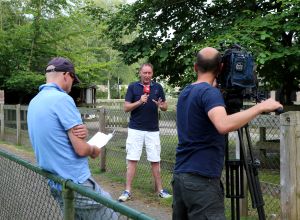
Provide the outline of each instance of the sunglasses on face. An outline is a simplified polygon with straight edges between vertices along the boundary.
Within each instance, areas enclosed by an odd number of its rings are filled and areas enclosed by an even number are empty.
[[[70,77],[74,80],[75,78],[75,74],[71,72],[65,72],[62,74],[66,75],[65,74],[69,73]]]

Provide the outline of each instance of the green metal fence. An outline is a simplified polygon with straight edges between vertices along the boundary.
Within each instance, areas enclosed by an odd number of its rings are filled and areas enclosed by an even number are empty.
[[[143,213],[139,212],[116,201],[98,194],[68,180],[63,179],[47,172],[38,167],[7,152],[0,150],[0,219],[7,220],[7,219],[22,220],[26,219],[31,220],[35,219],[40,220],[44,220],[65,219],[69,220],[74,219],[88,219],[92,220],[99,219],[137,219],[150,220],[151,218]],[[49,179],[59,183],[63,186],[63,207],[52,196],[50,188],[47,183]],[[90,199],[81,199],[87,203],[76,204],[74,201],[74,196],[86,198]],[[77,213],[80,213],[86,217],[80,217]]]

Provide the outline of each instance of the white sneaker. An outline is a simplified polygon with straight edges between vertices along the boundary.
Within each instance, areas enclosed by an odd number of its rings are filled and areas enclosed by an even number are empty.
[[[118,199],[118,201],[123,202],[124,202],[131,199],[131,193],[125,190]]]
[[[159,197],[164,198],[170,198],[173,196],[167,192],[167,190],[163,189],[162,189],[159,194]]]

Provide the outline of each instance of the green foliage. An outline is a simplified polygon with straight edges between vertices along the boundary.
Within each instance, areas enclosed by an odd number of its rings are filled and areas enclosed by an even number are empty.
[[[45,76],[40,74],[40,75],[35,74],[37,73],[32,72],[18,71],[20,72],[15,72],[11,77],[6,80],[5,85],[6,88],[11,91],[22,91],[23,94],[31,94],[33,90],[34,91],[36,92],[38,91],[38,87],[35,86],[38,85],[39,85],[45,82]],[[15,86],[18,85],[18,87]]]
[[[282,102],[289,103],[291,91],[297,89],[300,80],[299,63],[299,46],[300,0],[293,0],[267,1],[263,0],[255,1],[236,1],[216,0],[209,4],[203,1],[184,0],[172,1],[168,0],[158,1],[145,1],[139,0],[131,5],[124,5],[120,7],[118,13],[111,15],[109,23],[109,34],[113,40],[115,48],[123,52],[124,61],[129,64],[137,61],[142,58],[148,59],[156,67],[156,72],[161,78],[166,79],[173,84],[182,86],[194,80],[193,65],[195,52],[206,46],[218,47],[223,42],[226,46],[237,42],[250,51],[255,55],[257,63],[257,73],[262,79],[262,84],[269,85],[268,89],[281,89],[283,94]],[[124,42],[124,35],[131,37],[134,32],[135,36],[130,42]]]
[[[0,1],[0,89],[13,91],[17,94],[24,94],[33,95],[41,82],[41,73],[44,73],[45,66],[50,59],[57,56],[61,56],[69,58],[75,64],[76,72],[83,83],[79,87],[87,87],[91,85],[103,84],[107,84],[107,80],[112,80],[113,86],[118,81],[125,83],[135,77],[135,66],[129,67],[123,63],[117,51],[112,49],[112,43],[104,33],[107,28],[104,15],[101,20],[94,20],[88,9],[93,7],[93,4],[80,0],[73,0],[69,1],[61,0],[36,0],[26,1],[16,0],[14,1]],[[114,2],[106,7],[112,9],[114,6]],[[29,80],[30,82],[25,85],[21,80]]]
[[[45,64],[47,61],[53,54],[52,50],[53,46],[48,44],[44,41],[44,35],[48,35],[47,28],[51,15],[55,14],[62,15],[62,7],[67,6],[66,2],[61,0],[45,1],[28,1],[24,2],[19,0],[14,1],[0,1],[1,17],[0,40],[0,88],[9,91],[13,91],[20,96],[35,94],[39,85],[44,81],[44,77],[37,73],[44,72]]]

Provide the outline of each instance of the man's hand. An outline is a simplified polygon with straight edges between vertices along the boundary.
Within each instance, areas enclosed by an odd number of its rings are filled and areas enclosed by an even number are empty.
[[[78,125],[74,127],[73,126],[72,132],[75,136],[79,138],[84,139],[88,137],[88,130],[85,124],[80,124],[82,125]]]
[[[147,103],[148,99],[149,94],[148,96],[148,94],[143,94],[140,99],[139,101],[144,104]]]
[[[163,111],[166,111],[168,106],[167,107],[167,103],[162,101],[161,97],[160,99],[159,97],[158,101],[157,101],[153,99],[152,100],[157,106],[159,108]]]
[[[99,156],[101,152],[101,148],[96,147],[98,146],[91,145],[91,152],[90,157],[94,159]]]
[[[280,103],[275,100],[271,98],[270,98],[266,100],[265,100],[258,104],[256,105],[259,106],[261,113],[266,112],[276,111],[278,109],[283,109],[283,107]]]

